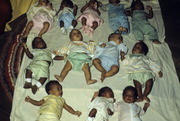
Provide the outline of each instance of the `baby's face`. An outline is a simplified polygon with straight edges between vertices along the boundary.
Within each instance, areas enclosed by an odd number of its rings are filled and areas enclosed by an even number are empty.
[[[62,90],[62,86],[60,85],[55,84],[51,85],[51,87],[50,94],[57,96],[62,96],[63,92]]]
[[[35,42],[35,46],[34,44],[35,47],[34,48],[38,49],[42,49],[46,48],[46,44],[44,40],[40,38],[38,38],[34,40]]]
[[[123,42],[122,37],[122,36],[118,34],[114,34],[110,39],[110,41],[114,41],[117,45],[121,44]]]
[[[125,94],[124,96],[123,94],[123,98],[124,102],[129,103],[134,103],[135,101],[135,99],[134,92],[130,90],[127,90]]]
[[[76,29],[73,29],[70,34],[70,37],[71,41],[82,41],[83,39],[82,35],[80,31]]]
[[[109,98],[114,98],[114,93],[112,92],[106,92],[104,95],[104,97]]]
[[[132,54],[143,54],[144,53],[142,49],[142,45],[138,43],[136,44],[135,44],[132,50]]]

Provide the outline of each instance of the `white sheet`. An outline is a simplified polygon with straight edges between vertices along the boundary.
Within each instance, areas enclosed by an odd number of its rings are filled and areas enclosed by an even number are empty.
[[[172,59],[171,51],[169,49],[168,45],[164,42],[165,34],[164,26],[158,0],[152,0],[154,1],[143,2],[152,6],[154,11],[154,18],[149,21],[156,27],[158,32],[160,41],[164,44],[156,45],[158,44],[153,44],[149,41],[145,41],[149,47],[149,51],[148,56],[157,62],[162,68],[163,74],[164,74],[162,78],[156,78],[151,94],[149,96],[151,100],[151,105],[148,109],[147,113],[142,117],[143,121],[179,121],[180,117],[180,87],[179,82]],[[62,83],[64,93],[62,97],[66,99],[66,103],[73,107],[76,110],[82,111],[82,114],[79,118],[73,115],[64,110],[62,116],[61,121],[83,121],[87,118],[88,112],[87,108],[92,96],[95,91],[104,86],[108,86],[112,88],[115,93],[115,97],[117,101],[122,100],[122,91],[126,85],[134,85],[127,81],[127,76],[125,73],[126,68],[120,65],[120,69],[119,73],[112,77],[108,78],[102,83],[99,81],[100,77],[100,73],[93,66],[91,69],[92,77],[98,79],[98,83],[91,85],[86,85],[86,84],[83,72],[70,71],[68,75]],[[11,121],[34,121],[38,115],[38,111],[39,107],[26,102],[24,100],[27,95],[34,99],[39,100],[46,95],[44,85],[34,96],[29,88],[25,90],[23,87],[24,81],[24,71],[26,67],[30,61],[25,54],[22,64],[21,68],[16,84],[14,94],[13,105],[11,115]],[[54,28],[43,36],[44,39],[47,43],[49,49],[59,49],[69,41],[69,35],[62,35],[58,25],[57,20],[54,27]],[[107,42],[108,35],[112,32],[108,24],[107,17],[107,13],[101,11],[102,17],[106,22],[101,26],[96,29],[93,38],[89,38],[87,35],[83,35],[85,40],[89,40],[91,39],[98,43],[102,41]],[[54,61],[54,65],[50,69],[50,78],[51,80],[55,79],[53,74],[59,74],[65,64],[64,61]],[[129,49],[130,54],[132,47],[136,41],[135,40],[132,33],[124,36],[124,42]],[[32,39],[37,35],[32,30],[28,38],[27,45],[31,46]],[[86,1],[84,0],[73,0],[79,7],[78,12]],[[53,6],[57,9],[61,0],[50,0],[53,2]],[[117,114],[115,113],[110,119],[110,121],[117,121]],[[76,28],[80,28],[81,24],[80,22]],[[105,0],[99,0],[104,3],[108,1]],[[144,105],[141,102],[140,105]],[[131,18],[128,19],[131,21]],[[77,16],[80,14],[79,12]]]

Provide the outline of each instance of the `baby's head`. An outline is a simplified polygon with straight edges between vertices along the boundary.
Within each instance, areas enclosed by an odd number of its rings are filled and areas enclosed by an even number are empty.
[[[44,6],[46,6],[49,2],[49,0],[39,0],[38,4]]]
[[[129,103],[134,103],[136,101],[138,94],[137,96],[137,91],[135,87],[131,86],[129,86],[125,87],[125,89],[123,91],[123,96],[122,94],[124,102]]]
[[[35,49],[43,49],[47,48],[47,46],[44,40],[40,37],[35,37],[32,42],[32,48]]]
[[[46,84],[45,89],[47,94],[49,94],[57,96],[62,96],[63,93],[61,84],[57,81],[55,80],[51,80]]]
[[[107,87],[102,87],[99,91],[98,96],[100,97],[113,98],[114,98],[114,93],[111,88],[106,86]]]
[[[63,8],[66,7],[73,8],[73,6],[74,6],[72,1],[70,0],[63,0],[61,3],[61,4]]]
[[[120,34],[116,33],[111,33],[113,34],[110,34],[108,38],[108,42],[111,41],[113,41],[118,45],[122,43],[123,43],[123,38]]]
[[[90,6],[94,7],[92,8],[97,8],[98,6],[98,1],[96,0],[90,0],[89,2]]]
[[[131,8],[134,10],[144,10],[144,4],[140,1],[142,0],[136,0],[136,1],[132,3]]]
[[[120,0],[109,0],[109,3],[115,3],[119,4],[120,2]]]
[[[83,37],[81,33],[78,29],[74,29],[70,32],[69,36],[71,41],[83,41]]]
[[[148,47],[144,42],[140,41],[141,42],[137,42],[134,46],[132,50],[132,54],[142,54],[146,55],[147,54],[149,49],[148,48]]]

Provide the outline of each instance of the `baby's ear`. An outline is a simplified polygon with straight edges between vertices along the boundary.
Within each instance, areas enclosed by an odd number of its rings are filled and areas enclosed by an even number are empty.
[[[50,89],[49,94],[52,94],[52,90],[51,91]]]

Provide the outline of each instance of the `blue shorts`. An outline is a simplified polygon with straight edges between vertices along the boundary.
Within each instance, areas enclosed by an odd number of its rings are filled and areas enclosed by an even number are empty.
[[[75,18],[73,14],[71,13],[62,13],[59,17],[59,22],[62,21],[64,22],[64,26],[66,30],[67,29],[72,25],[72,21],[76,19]]]
[[[114,64],[115,65],[119,66],[119,63],[117,59],[115,58],[110,57],[102,55],[101,55],[98,57],[101,61],[102,67],[107,71],[111,70],[111,68]]]

